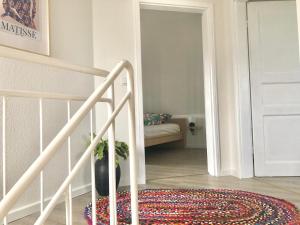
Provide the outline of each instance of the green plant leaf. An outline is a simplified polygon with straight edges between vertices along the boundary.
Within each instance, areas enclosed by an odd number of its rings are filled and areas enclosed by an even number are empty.
[[[103,142],[100,142],[97,147],[97,155],[99,160],[100,160],[104,157],[104,153],[105,145]]]
[[[115,157],[116,161],[116,168],[120,163],[120,161],[118,156],[116,154],[116,159]]]
[[[117,167],[120,163],[120,157],[125,160],[127,159],[129,155],[129,151],[128,146],[125,142],[115,141],[115,147],[116,161],[116,165]],[[108,148],[109,148],[107,139],[101,139],[101,140],[97,145],[94,151],[95,157],[96,155],[99,160],[103,159],[104,155],[108,153]],[[90,137],[88,141],[87,140],[87,145],[90,146],[91,142]],[[95,132],[94,134],[93,132],[93,138],[97,137],[96,136]]]
[[[128,159],[125,157],[127,156],[122,153],[117,151],[117,154],[115,154],[119,156],[125,160]]]

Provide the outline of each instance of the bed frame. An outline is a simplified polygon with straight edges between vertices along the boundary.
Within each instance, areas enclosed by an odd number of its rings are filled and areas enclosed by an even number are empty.
[[[172,119],[167,122],[170,123],[174,123],[179,125],[180,127],[180,133],[172,135],[169,135],[151,138],[145,138],[145,147],[147,147],[164,144],[168,144],[168,146],[172,145],[172,147],[176,147],[181,148],[185,147],[186,143],[186,139],[187,125],[187,119],[181,118],[177,118],[179,119]]]

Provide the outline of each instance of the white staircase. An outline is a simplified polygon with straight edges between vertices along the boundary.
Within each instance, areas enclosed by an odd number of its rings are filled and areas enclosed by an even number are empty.
[[[2,157],[1,157],[3,168],[2,180],[3,198],[0,203],[0,224],[3,220],[4,225],[8,224],[7,217],[17,201],[25,192],[36,178],[40,178],[40,215],[34,224],[39,225],[43,225],[61,198],[65,196],[66,214],[66,225],[72,225],[72,192],[71,185],[72,181],[82,167],[90,161],[90,165],[92,181],[92,211],[93,225],[96,225],[96,204],[94,154],[94,150],[97,144],[106,133],[108,134],[109,146],[109,186],[110,194],[109,198],[110,220],[111,225],[117,225],[116,190],[115,157],[115,119],[122,109],[127,105],[128,109],[129,131],[129,152],[130,174],[131,208],[132,224],[138,225],[138,196],[136,166],[135,114],[134,87],[134,75],[132,66],[129,62],[124,60],[119,63],[106,77],[105,81],[86,99],[83,97],[54,93],[50,93],[16,90],[0,90],[0,95],[2,98]],[[38,99],[39,103],[40,139],[40,155],[10,190],[7,190],[7,162],[6,154],[8,150],[6,144],[7,98],[20,98],[18,97]],[[93,125],[93,109],[98,102],[106,102],[108,111],[108,119],[102,128],[97,134],[95,138],[91,137],[91,143],[72,169],[71,165],[71,151],[70,136],[75,131],[79,124],[85,117],[90,116],[90,122],[91,134],[94,130]],[[44,204],[44,176],[43,171],[46,166],[53,158],[62,145],[66,143],[68,146],[68,175],[47,205]],[[43,101],[47,99],[53,99],[61,101],[65,101],[68,109],[68,122],[45,149],[43,146]],[[115,108],[114,86],[114,82],[124,69],[127,73],[127,92],[118,105]],[[53,62],[51,65],[81,72],[85,72],[91,74],[104,73],[100,70],[90,69],[85,69],[75,66]],[[70,103],[73,101],[82,101],[86,101],[72,117],[70,115]]]

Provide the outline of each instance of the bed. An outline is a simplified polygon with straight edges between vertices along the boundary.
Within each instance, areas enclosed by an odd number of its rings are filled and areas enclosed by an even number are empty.
[[[169,143],[171,143],[177,146],[178,147],[185,147],[186,137],[187,123],[186,119],[170,119],[165,123],[157,125],[155,125],[145,126],[144,130],[145,138],[145,147],[149,147],[151,146]]]

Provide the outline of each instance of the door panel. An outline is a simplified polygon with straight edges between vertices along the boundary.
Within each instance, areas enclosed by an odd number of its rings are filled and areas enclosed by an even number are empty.
[[[300,104],[300,83],[283,83],[279,84],[264,84],[262,88],[263,88],[263,94],[262,92],[263,98],[263,102],[261,102],[265,105],[275,105],[296,104]]]
[[[297,116],[264,116],[264,127],[265,149],[265,157],[266,163],[295,161],[295,159],[300,159],[300,153],[299,148],[300,144],[300,140],[299,136],[300,132],[300,116],[296,115]],[[293,132],[289,131],[293,130]],[[283,137],[285,138],[278,138]],[[276,152],[276,154],[273,153]]]
[[[300,176],[300,67],[298,49],[298,42],[296,4],[292,1],[266,1],[264,2],[252,2],[248,4],[249,28],[249,37],[251,80],[252,110],[253,118],[253,132],[255,171],[255,176]]]

